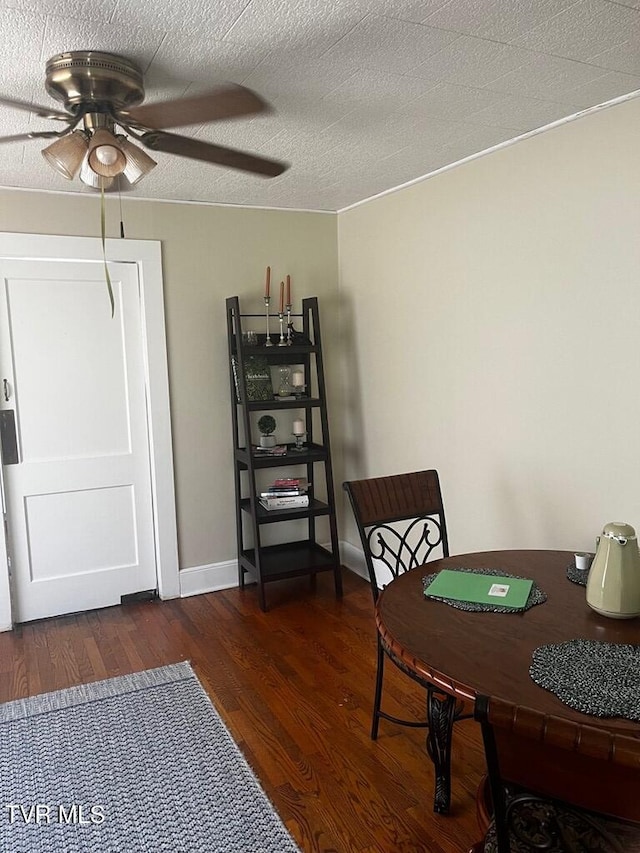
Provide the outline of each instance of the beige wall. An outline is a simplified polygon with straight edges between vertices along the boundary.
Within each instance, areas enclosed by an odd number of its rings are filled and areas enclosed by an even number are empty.
[[[239,294],[243,311],[263,311],[262,294],[266,264],[270,264],[276,281],[290,273],[295,310],[303,296],[319,296],[325,343],[331,351],[332,332],[337,333],[329,318],[335,314],[337,299],[337,263],[336,216],[318,214],[135,201],[122,197],[126,236],[131,239],[154,239],[162,243],[178,523],[180,567],[202,566],[236,558],[225,310],[225,297]],[[100,234],[99,196],[61,195],[0,190],[0,231],[93,236]],[[117,198],[108,198],[108,236],[119,236],[119,208]],[[328,371],[331,378],[332,365],[329,357]]]
[[[442,474],[453,551],[513,546],[588,548],[606,520],[625,520],[640,528],[640,281],[640,157],[640,100],[636,100],[586,117],[458,167],[421,183],[336,216],[122,200],[127,237],[162,241],[181,568],[214,564],[235,558],[229,398],[227,379],[224,298],[238,293],[245,311],[260,311],[264,268],[271,263],[275,281],[291,273],[295,301],[306,295],[320,296],[337,496],[343,479],[435,466]],[[0,230],[93,236],[99,233],[99,197],[43,194],[0,190]],[[118,201],[108,199],[108,235],[118,236]],[[341,525],[341,536],[357,544],[348,511]]]
[[[603,110],[470,162],[425,181],[341,214],[338,222],[345,387],[345,477],[363,477],[433,466],[441,471],[453,552],[506,547],[589,548],[605,522],[617,520],[640,526],[640,99]],[[347,538],[356,543],[352,526],[347,524]]]

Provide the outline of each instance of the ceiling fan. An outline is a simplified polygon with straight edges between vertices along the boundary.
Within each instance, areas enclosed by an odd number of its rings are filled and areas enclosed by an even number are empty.
[[[124,57],[111,53],[83,50],[57,54],[46,63],[45,91],[64,105],[65,112],[16,100],[0,97],[0,105],[34,113],[37,117],[60,122],[65,125],[60,131],[34,131],[0,138],[0,143],[33,139],[56,139],[41,152],[51,167],[70,181],[79,171],[80,181],[91,187],[108,189],[120,175],[125,178],[125,185],[134,185],[155,167],[155,161],[127,137],[131,137],[146,148],[268,177],[275,177],[289,168],[286,163],[264,158],[242,151],[167,132],[165,129],[269,112],[270,106],[251,90],[238,85],[226,84],[201,95],[142,105],[145,96],[142,72],[134,63]],[[119,179],[115,186],[123,188]]]

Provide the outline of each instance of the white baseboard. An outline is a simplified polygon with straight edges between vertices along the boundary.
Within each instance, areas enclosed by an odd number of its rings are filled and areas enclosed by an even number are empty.
[[[340,547],[341,561],[344,566],[367,581],[369,581],[369,576],[362,550],[347,542],[340,542]]]
[[[232,588],[238,586],[238,568],[236,559],[213,564],[186,568],[179,571],[180,589],[180,597],[187,597]],[[364,557],[362,551],[349,543],[340,541],[339,548],[342,564],[348,569],[366,580],[369,580]]]
[[[180,589],[180,597],[184,597],[222,590],[238,586],[238,569],[237,560],[231,560],[213,564],[186,568],[179,571]]]

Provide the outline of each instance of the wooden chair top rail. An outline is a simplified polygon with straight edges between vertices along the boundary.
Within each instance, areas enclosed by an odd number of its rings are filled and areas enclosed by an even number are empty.
[[[361,524],[365,527],[375,524],[385,523],[408,518],[430,515],[440,515],[444,518],[444,511],[438,474],[434,469],[423,471],[345,482],[344,487],[348,493]]]

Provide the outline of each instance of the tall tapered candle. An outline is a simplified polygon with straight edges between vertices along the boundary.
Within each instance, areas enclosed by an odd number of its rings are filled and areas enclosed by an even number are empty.
[[[286,294],[286,303],[287,305],[291,305],[291,286],[290,275],[287,275],[286,280],[287,289]]]
[[[265,297],[266,298],[270,298],[270,285],[271,271],[270,266],[267,266],[266,271]]]
[[[280,313],[284,313],[284,282],[280,282]]]

